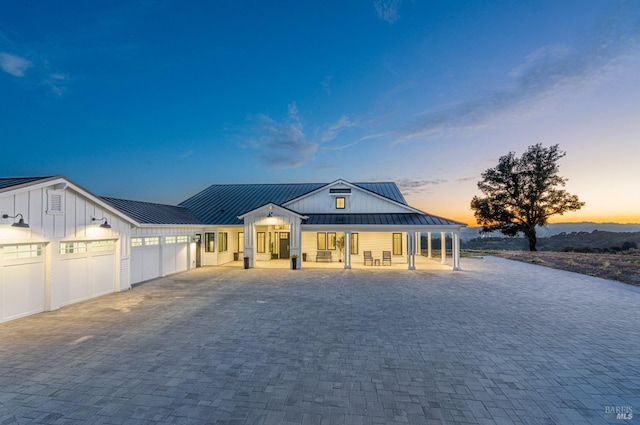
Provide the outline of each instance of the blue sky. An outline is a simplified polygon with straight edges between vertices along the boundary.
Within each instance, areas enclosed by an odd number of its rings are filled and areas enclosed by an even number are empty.
[[[469,205],[482,171],[497,164],[498,157],[510,151],[520,153],[533,143],[558,144],[568,153],[561,163],[561,174],[569,178],[566,189],[588,203],[582,211],[565,215],[562,220],[640,222],[640,166],[640,1],[435,1],[407,0],[228,2],[128,1],[96,2],[79,1],[33,2],[0,0],[0,137],[4,151],[0,157],[0,176],[64,175],[99,195],[177,204],[212,183],[367,181],[397,181],[411,204],[428,212],[473,223]]]

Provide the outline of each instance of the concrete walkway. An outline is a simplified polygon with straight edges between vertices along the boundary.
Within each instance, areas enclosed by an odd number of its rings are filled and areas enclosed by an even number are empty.
[[[204,268],[145,283],[128,292],[109,295],[72,306],[0,325],[0,424],[299,424],[438,424],[442,423],[519,424],[622,424],[638,422],[640,406],[640,293],[609,281],[496,258],[462,259],[463,271],[436,270],[284,270]],[[616,418],[616,411],[634,415],[632,422]]]

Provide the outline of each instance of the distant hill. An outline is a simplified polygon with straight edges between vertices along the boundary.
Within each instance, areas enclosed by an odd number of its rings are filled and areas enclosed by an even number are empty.
[[[537,249],[543,251],[567,251],[590,252],[615,252],[640,247],[640,232],[615,232],[594,230],[590,232],[565,232],[547,237],[539,237],[537,243]],[[523,237],[510,238],[500,237],[479,237],[461,241],[461,248],[466,249],[499,250],[528,250],[528,240]]]
[[[628,233],[629,232],[640,232],[640,224],[597,223],[589,222],[581,222],[577,223],[564,223],[550,224],[546,226],[538,228],[538,237],[548,237],[562,233],[585,232],[589,233],[596,230],[610,232]],[[480,234],[481,227],[468,227],[461,230],[461,240],[468,240],[479,237],[489,237],[508,238],[498,232],[487,234]]]

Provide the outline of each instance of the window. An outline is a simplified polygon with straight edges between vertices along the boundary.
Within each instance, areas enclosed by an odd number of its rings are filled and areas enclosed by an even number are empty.
[[[244,232],[238,232],[238,247],[237,252],[239,253],[243,253],[244,251]]]
[[[60,255],[64,255],[80,253],[86,253],[87,249],[87,245],[86,242],[60,242]]]
[[[26,258],[30,258],[39,257],[43,255],[43,244],[25,244],[21,245],[4,246],[2,250],[3,252],[3,260],[14,260]]]
[[[402,255],[402,233],[393,233],[393,255]]]
[[[160,241],[160,238],[158,237],[147,237],[143,239],[146,246],[150,246],[159,245]]]
[[[227,232],[220,232],[218,238],[218,251],[221,252],[226,252],[228,248],[227,247]]]
[[[189,241],[189,237],[186,235],[176,236],[176,242],[179,243],[188,243]]]
[[[205,252],[215,252],[215,233],[205,233]]]
[[[165,239],[165,243],[168,244],[175,244],[176,242],[176,236],[166,236]]]
[[[260,253],[265,253],[266,251],[266,233],[264,232],[257,232],[257,252]]]
[[[334,232],[329,232],[331,233],[327,233],[327,249],[331,250],[335,250],[336,248],[336,233]]]
[[[351,250],[351,254],[358,254],[358,233],[351,233],[351,247],[350,245]]]
[[[98,252],[113,251],[115,247],[115,241],[113,240],[103,240],[99,241],[95,241],[91,243],[91,251],[94,252]]]
[[[132,238],[131,241],[131,246],[134,247],[140,247],[143,245],[143,241],[142,238]]]
[[[317,250],[326,250],[327,248],[326,237],[326,233],[319,233],[321,232],[317,233]]]
[[[335,200],[335,208],[338,209],[345,209],[346,205],[346,198],[344,197],[336,197]]]

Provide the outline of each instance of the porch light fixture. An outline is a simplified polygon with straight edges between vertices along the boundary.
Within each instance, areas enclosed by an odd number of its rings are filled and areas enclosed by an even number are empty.
[[[273,212],[271,211],[269,211],[267,215],[267,217],[272,217],[273,216]]]
[[[18,222],[14,222],[11,226],[14,227],[23,228],[27,228],[31,227],[26,223],[25,224],[23,216],[20,212],[14,216],[10,216],[7,214],[3,214],[2,217],[4,219],[12,218],[16,218],[19,216],[20,218]]]
[[[108,222],[106,217],[99,218],[93,217],[91,218],[92,222],[98,221],[102,221],[104,222],[100,224],[99,227],[107,229],[111,229],[111,226]]]

